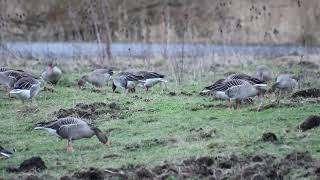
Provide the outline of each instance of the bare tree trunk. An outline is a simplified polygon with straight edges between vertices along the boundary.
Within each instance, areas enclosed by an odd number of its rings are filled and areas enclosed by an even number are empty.
[[[105,45],[106,43],[106,48],[105,50],[107,54],[109,60],[113,59],[112,58],[111,47],[112,40],[111,35],[111,31],[109,23],[110,23],[109,16],[109,9],[110,9],[109,5],[108,0],[102,0],[102,14],[103,14],[105,18],[104,17],[106,32],[106,40]]]

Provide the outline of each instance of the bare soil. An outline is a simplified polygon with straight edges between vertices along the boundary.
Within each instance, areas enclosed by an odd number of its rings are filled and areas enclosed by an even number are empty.
[[[64,179],[143,179],[166,179],[172,177],[179,179],[193,178],[198,179],[206,178],[213,179],[284,179],[285,176],[289,175],[293,175],[298,178],[319,177],[320,173],[319,165],[320,165],[319,161],[312,158],[308,152],[293,152],[281,158],[279,158],[266,154],[259,154],[243,157],[232,155],[228,157],[210,157],[190,158],[178,163],[165,163],[161,165],[153,167],[148,167],[144,165],[131,165],[118,169],[108,169],[104,170],[93,168],[86,169],[64,177]]]

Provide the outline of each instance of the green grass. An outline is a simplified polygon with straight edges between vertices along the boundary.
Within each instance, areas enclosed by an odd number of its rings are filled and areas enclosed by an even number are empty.
[[[319,114],[320,104],[305,104],[301,107],[268,109],[262,112],[249,111],[256,105],[249,105],[239,110],[219,108],[201,108],[192,112],[192,108],[207,104],[222,104],[227,102],[215,101],[207,97],[180,95],[180,91],[192,92],[201,90],[208,82],[198,82],[182,85],[178,87],[169,83],[169,89],[175,89],[177,96],[171,96],[159,86],[152,88],[150,92],[146,93],[139,88],[136,94],[116,94],[111,92],[111,87],[107,87],[100,93],[93,92],[89,89],[80,90],[72,84],[78,75],[69,74],[60,85],[56,87],[54,92],[41,92],[34,103],[24,104],[17,100],[9,99],[1,91],[0,112],[0,144],[10,150],[14,150],[14,156],[6,160],[1,159],[0,168],[1,178],[9,178],[18,175],[6,172],[6,166],[17,166],[24,160],[34,156],[41,156],[48,168],[40,174],[48,174],[55,177],[59,177],[87,167],[108,168],[112,167],[116,168],[130,164],[138,164],[155,165],[160,164],[164,161],[176,161],[193,156],[201,156],[208,155],[213,156],[235,154],[243,155],[259,153],[267,153],[280,156],[296,150],[309,150],[314,157],[320,157],[319,137],[320,129],[315,129],[305,132],[301,132],[295,128],[299,123],[312,114]],[[118,103],[122,109],[129,108],[116,117],[102,116],[94,120],[99,128],[107,133],[112,143],[110,147],[100,144],[96,138],[77,140],[74,144],[75,151],[72,155],[66,152],[66,141],[57,138],[44,131],[33,130],[34,123],[51,120],[53,112],[62,108],[72,108],[79,102],[88,103],[97,102]],[[280,140],[275,144],[259,141],[263,132],[274,132]],[[288,129],[288,134],[284,131]]]

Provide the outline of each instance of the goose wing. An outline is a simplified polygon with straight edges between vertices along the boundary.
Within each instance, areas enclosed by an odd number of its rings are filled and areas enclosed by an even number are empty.
[[[143,76],[136,73],[127,72],[123,72],[119,74],[124,77],[126,77],[124,78],[128,81],[136,81],[143,80],[144,78]]]
[[[31,77],[24,77],[20,79],[14,84],[14,89],[30,89],[32,85],[40,83],[39,81]]]
[[[211,91],[226,91],[230,88],[235,86],[239,86],[244,84],[247,83],[246,81],[238,79],[234,79],[232,80],[228,80],[223,83],[220,85],[215,86],[212,90],[211,88]]]
[[[137,74],[141,75],[144,79],[148,79],[159,78],[164,78],[165,76],[156,72],[150,71],[139,71]]]
[[[223,84],[225,80],[226,79],[220,79],[218,80],[213,84],[209,86],[207,86],[203,89],[208,90],[212,90],[218,86],[224,85]]]
[[[65,117],[67,118],[63,118],[56,120],[48,122],[43,122],[39,123],[36,125],[36,129],[42,129],[40,128],[50,129],[58,131],[62,126],[68,126],[78,124],[87,124],[86,122],[80,119],[71,117]]]
[[[245,80],[251,83],[252,84],[264,84],[264,82],[263,81],[251,76],[244,74],[233,74],[229,76],[228,75],[227,79],[238,79]]]

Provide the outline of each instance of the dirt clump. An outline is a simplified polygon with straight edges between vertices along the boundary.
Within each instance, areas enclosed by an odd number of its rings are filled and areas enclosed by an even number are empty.
[[[168,142],[168,141],[160,139],[149,139],[147,140],[142,140],[141,142],[137,143],[127,144],[124,148],[125,150],[134,151],[135,151],[142,148],[148,148],[156,146],[163,146],[167,144]]]
[[[169,95],[172,96],[177,96],[177,93],[175,92],[169,92]]]
[[[152,167],[143,165],[130,165],[117,169],[107,169],[103,171],[97,169],[83,170],[74,174],[71,178],[86,179],[94,178],[97,179],[101,178],[110,179],[166,179],[170,178],[179,179],[250,179],[258,180],[269,179],[295,179],[301,177],[311,179],[320,174],[319,161],[311,157],[310,153],[306,152],[293,152],[283,157],[277,157],[267,154],[258,154],[246,156],[231,155],[229,156],[220,156],[214,157],[206,156],[198,158],[189,158],[179,162],[171,163],[165,162],[164,164]]]
[[[302,130],[302,131],[306,131],[310,129],[318,127],[320,124],[320,116],[312,115],[310,116],[300,124],[299,123],[298,128]]]
[[[318,69],[319,67],[319,65],[315,63],[308,61],[301,61],[297,63],[297,65],[303,67],[303,68],[312,69]]]
[[[72,177],[74,179],[91,180],[104,180],[105,178],[105,174],[102,170],[91,167],[87,170],[82,170],[73,174]]]
[[[307,89],[298,91],[293,94],[292,94],[291,98],[296,98],[300,97],[305,98],[313,98],[320,97],[320,89],[314,88],[310,88],[312,89]]]
[[[278,141],[278,138],[277,137],[274,133],[270,132],[266,132],[268,133],[263,133],[262,136],[261,140],[264,142],[274,142]]]
[[[112,117],[116,116],[119,112],[121,109],[119,105],[113,102],[109,104],[102,102],[96,102],[89,104],[81,103],[77,104],[74,108],[64,109],[63,108],[58,110],[53,113],[53,117],[54,116],[58,118],[71,117],[78,117],[88,119],[96,119],[98,116],[103,115],[108,115]]]
[[[33,157],[22,162],[19,167],[8,167],[7,170],[9,172],[24,172],[37,171],[41,171],[47,169],[45,163],[40,157],[36,156],[37,157]]]
[[[299,102],[294,101],[290,101],[288,102],[278,102],[280,103],[272,102],[270,103],[262,106],[257,109],[258,108],[253,108],[249,110],[252,111],[259,111],[259,112],[270,109],[275,108],[282,108],[293,107],[297,107],[301,105],[302,104],[298,101]]]

